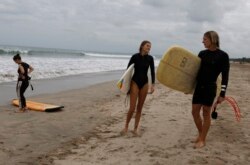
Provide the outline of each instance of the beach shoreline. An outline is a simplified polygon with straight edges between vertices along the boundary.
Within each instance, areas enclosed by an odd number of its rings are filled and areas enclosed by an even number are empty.
[[[122,70],[118,70],[114,71],[109,71],[93,73],[88,73],[73,75],[64,76],[52,78],[42,79],[36,79],[31,81],[32,84],[34,88],[33,92],[29,86],[25,92],[25,96],[30,97],[34,96],[38,96],[42,94],[51,94],[66,91],[83,88],[93,85],[105,82],[119,79],[121,74],[122,74]],[[11,81],[13,82],[6,82],[0,83],[0,106],[6,105],[10,104],[10,100],[17,97],[16,94],[16,81]]]
[[[143,110],[142,118],[140,124],[140,137],[135,137],[131,132],[126,136],[121,136],[120,133],[125,123],[126,113],[129,107],[124,104],[126,96],[120,93],[116,87],[116,81],[111,81],[93,85],[86,88],[74,89],[57,93],[45,94],[30,97],[32,100],[66,105],[63,110],[55,113],[47,113],[31,111],[24,114],[15,114],[12,110],[16,108],[10,105],[0,107],[5,109],[1,112],[0,119],[3,123],[0,127],[0,158],[3,164],[34,164],[65,165],[69,164],[78,165],[82,164],[86,165],[135,164],[141,165],[154,164],[236,164],[247,164],[250,160],[249,148],[250,138],[250,130],[249,132],[250,116],[248,110],[249,105],[250,81],[249,65],[232,64],[231,66],[229,86],[227,94],[235,98],[239,105],[242,115],[241,121],[237,122],[231,107],[224,103],[218,107],[218,119],[213,121],[208,135],[207,144],[203,149],[193,149],[193,143],[189,142],[196,136],[197,131],[193,122],[191,114],[191,95],[186,95],[168,88],[156,82],[156,90],[154,94],[148,95]],[[134,122],[133,118],[129,129],[132,130]]]
[[[13,113],[18,108],[11,105],[1,106],[0,119],[2,123],[0,127],[0,154],[1,164],[35,164],[36,160],[39,155],[43,155],[55,148],[60,147],[60,144],[71,140],[78,137],[83,134],[87,134],[98,125],[106,120],[107,116],[99,107],[104,103],[116,97],[116,93],[119,95],[118,89],[114,88],[116,81],[111,81],[93,85],[86,88],[74,89],[71,90],[48,94],[42,94],[35,96],[29,97],[30,100],[35,101],[66,106],[60,111],[51,113],[32,111],[25,113]]]

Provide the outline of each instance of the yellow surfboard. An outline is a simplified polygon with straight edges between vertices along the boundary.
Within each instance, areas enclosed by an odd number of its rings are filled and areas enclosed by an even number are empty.
[[[183,48],[178,46],[175,46],[168,49],[168,50],[163,56],[161,60],[157,69],[157,75],[156,75],[159,82],[166,86],[175,90],[180,91],[184,93],[189,94],[193,93],[196,83],[196,78],[198,71],[199,70],[201,61],[200,58],[189,51]]]
[[[42,111],[47,112],[56,111],[62,108],[64,108],[64,106],[54,105],[50,104],[46,104],[32,101],[26,101],[26,104],[29,110]],[[19,100],[17,99],[13,99],[12,102],[13,105],[18,106],[19,106]]]

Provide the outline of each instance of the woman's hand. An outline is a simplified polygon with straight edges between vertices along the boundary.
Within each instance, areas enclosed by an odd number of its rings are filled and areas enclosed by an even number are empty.
[[[225,99],[224,97],[219,96],[217,99],[217,103],[219,104],[223,102]]]
[[[31,66],[29,66],[29,70],[28,73],[31,74],[29,73],[33,72],[34,68]]]

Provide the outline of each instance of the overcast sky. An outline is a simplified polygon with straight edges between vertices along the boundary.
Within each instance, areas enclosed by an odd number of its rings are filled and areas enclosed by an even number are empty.
[[[0,44],[57,48],[75,49],[110,52],[133,53],[137,52],[139,45],[142,40],[150,40],[152,44],[151,54],[162,55],[170,45],[179,45],[184,47],[197,54],[200,50],[204,49],[202,42],[203,33],[209,30],[214,30],[219,33],[221,41],[221,49],[227,52],[232,57],[250,57],[250,1],[246,0],[0,0]]]

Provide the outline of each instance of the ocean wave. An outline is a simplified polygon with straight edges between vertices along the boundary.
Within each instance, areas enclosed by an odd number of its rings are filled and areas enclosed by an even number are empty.
[[[73,57],[88,57],[107,58],[123,58],[127,59],[131,57],[131,55],[121,54],[108,53],[90,52],[85,52],[81,50],[71,50],[65,49],[47,48],[34,48],[30,47],[6,46],[0,46],[0,55],[14,55],[18,53],[22,55],[32,56],[51,57],[53,56],[58,57],[68,57],[66,56]]]
[[[111,54],[97,53],[83,53],[84,55],[93,57],[97,57],[110,58],[130,58],[131,56],[132,55],[127,55],[115,54]]]
[[[31,75],[33,80],[36,79],[43,79],[59,77],[64,76],[82,74],[87,73],[91,73],[95,72],[95,73],[107,71],[125,70],[130,59],[125,58],[121,58],[120,55],[116,55],[118,58],[112,58],[92,57],[88,58],[87,55],[82,58],[77,58],[68,56],[66,57],[59,58],[55,56],[52,56],[49,58],[42,56],[24,56],[23,60],[32,66],[34,70]],[[0,83],[12,81],[16,81],[18,75],[17,70],[17,66],[8,56],[4,56],[1,58],[0,77]],[[155,66],[158,66],[159,60],[155,60]]]
[[[15,49],[11,49],[5,48],[7,49],[1,48],[0,49],[0,54],[7,54],[8,56],[8,54],[12,55],[20,53],[18,54],[28,54],[29,50]]]
[[[28,53],[28,55],[47,55],[52,56],[50,55],[55,56],[63,56],[61,55],[66,56],[68,55],[73,56],[71,55],[80,56],[85,55],[85,54],[81,52],[70,51],[66,51],[50,50],[30,50]]]
[[[7,78],[14,78],[16,76],[14,74],[10,74],[6,73],[6,74],[1,73],[0,76],[0,77]]]
[[[116,53],[85,52],[78,50],[67,50],[61,49],[43,48],[21,47],[14,47],[0,46],[1,67],[0,68],[0,83],[12,81],[16,81],[18,75],[17,72],[17,67],[10,56],[20,52],[23,61],[28,63],[34,68],[34,72],[32,72],[32,79],[42,79],[58,77],[70,75],[74,75],[88,73],[108,71],[121,70],[126,69],[128,62],[132,55],[128,55]]]
[[[74,55],[81,56],[85,55],[84,53],[79,51],[80,52],[74,51],[55,50],[57,49],[53,50],[54,49],[48,50],[35,50],[29,49],[31,50],[26,49],[25,51],[25,49],[15,48],[0,48],[0,55],[14,55],[20,53],[18,54],[25,55],[33,55],[35,56],[40,55],[47,56],[45,55],[52,56],[50,55],[57,56],[66,55],[64,56],[71,55],[71,56]]]
[[[103,58],[85,58],[87,57],[80,58],[70,57],[70,56],[59,58],[55,56],[49,57],[51,58],[46,58],[42,56],[23,56],[23,60],[32,66],[34,70],[31,75],[33,80],[36,79],[42,79],[59,77],[64,76],[81,74],[88,73],[119,70],[126,69],[127,64],[129,60],[123,58],[119,59]],[[7,56],[2,56],[4,57],[0,59],[4,62],[0,68],[0,83],[3,82],[15,81],[17,78],[17,67],[15,63]]]

